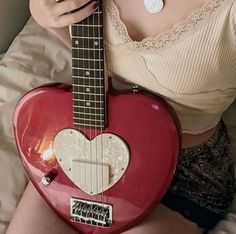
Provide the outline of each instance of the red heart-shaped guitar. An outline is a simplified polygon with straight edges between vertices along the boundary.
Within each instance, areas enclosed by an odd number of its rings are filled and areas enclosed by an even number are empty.
[[[135,87],[125,92],[116,92],[110,87],[108,91],[105,90],[102,27],[102,11],[101,6],[92,15],[83,21],[72,26],[72,67],[73,85],[57,84],[36,88],[25,95],[16,106],[14,117],[14,126],[16,142],[25,168],[33,183],[42,196],[59,215],[81,233],[96,234],[120,233],[136,224],[159,202],[166,192],[171,181],[176,167],[180,148],[179,126],[176,116],[170,107],[159,97],[145,91],[140,91]]]

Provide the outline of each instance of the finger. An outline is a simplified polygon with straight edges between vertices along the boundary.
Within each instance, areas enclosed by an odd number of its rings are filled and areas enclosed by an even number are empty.
[[[58,16],[57,23],[58,27],[62,27],[67,26],[72,24],[77,23],[81,21],[89,16],[98,8],[99,4],[98,2],[94,1],[82,9],[73,13],[69,14],[65,14],[59,17]]]
[[[59,2],[54,6],[52,14],[56,15],[57,16],[63,15],[67,13],[74,12],[72,11],[76,10],[89,3],[92,0],[68,0],[62,1],[58,0],[61,2]]]
[[[56,0],[38,0],[40,5],[42,8],[43,9],[51,9],[55,4],[56,2],[57,4]]]

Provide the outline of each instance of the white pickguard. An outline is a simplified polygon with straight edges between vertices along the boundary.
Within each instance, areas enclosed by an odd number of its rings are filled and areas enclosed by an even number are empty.
[[[73,183],[85,192],[91,195],[96,195],[110,188],[122,177],[128,166],[130,156],[128,147],[121,138],[113,134],[104,133],[98,136],[90,142],[80,131],[72,129],[65,129],[58,133],[55,138],[53,145],[54,153],[59,163],[66,175],[70,178]]]

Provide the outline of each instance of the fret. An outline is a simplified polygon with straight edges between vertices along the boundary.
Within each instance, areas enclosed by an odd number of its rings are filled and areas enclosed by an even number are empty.
[[[91,125],[93,127],[95,126],[97,127],[102,126],[103,128],[104,124],[104,121],[89,120],[77,119],[72,119],[74,120],[74,124],[83,125],[83,126],[86,125],[88,129]]]
[[[72,56],[72,60],[79,60],[83,61],[81,60],[85,61],[96,62],[101,62],[104,60],[102,59],[97,59],[93,58],[95,59],[91,58],[81,58],[83,57],[73,58]]]
[[[73,93],[75,98],[77,98],[77,94],[79,96],[84,96],[86,97],[89,96],[87,97],[91,96],[95,96],[98,97],[96,96],[100,97],[104,96],[99,93],[93,93],[89,92],[85,93],[81,92],[77,93],[75,92]]]
[[[105,70],[100,68],[98,69],[89,68],[79,67],[72,67],[72,69],[77,69],[85,71],[103,71]]]
[[[83,104],[83,103],[87,104],[85,103],[91,103],[89,104],[93,103],[98,104],[96,103],[100,104],[98,103],[103,104],[104,104],[104,100],[102,99],[97,100],[91,99],[87,98],[89,99],[85,98],[75,98],[72,100],[80,102]]]
[[[75,26],[82,27],[102,27],[102,25],[91,24],[87,24],[77,23],[79,24],[75,24]]]
[[[75,86],[79,86],[77,85],[84,87],[89,87],[87,88],[92,87],[90,88],[95,87],[99,88],[103,87],[104,83],[103,80],[97,79],[92,79],[86,78],[88,79],[73,79],[73,85]],[[80,91],[79,89],[78,93]],[[76,93],[75,89],[74,90]]]
[[[94,79],[103,81],[105,79],[101,77],[96,77],[82,76],[72,76],[73,79]]]
[[[106,121],[102,120],[91,119],[83,118],[75,118],[74,116],[73,121],[74,119],[74,123],[80,123],[82,124],[87,123],[88,125],[90,124],[94,125],[96,124],[100,125],[104,123]]]
[[[73,86],[73,90],[74,94],[78,93],[77,94],[82,92],[83,93],[87,92],[96,93],[103,93],[104,95],[104,87],[94,87],[82,86],[76,85],[78,86]]]
[[[76,50],[81,51],[94,51],[92,52],[97,51],[103,51],[103,49],[101,48],[86,48],[76,47],[72,47],[73,50],[74,48],[76,52]]]
[[[83,114],[81,113],[85,114],[94,115],[94,114],[99,115],[104,119],[103,115],[104,113],[104,112],[103,108],[87,108],[83,106],[78,106],[74,105],[73,108],[73,112],[75,113],[79,113]]]
[[[99,128],[104,128],[104,125],[98,124],[92,125],[94,124],[90,124],[78,123],[74,123],[74,126],[77,127],[77,126],[80,127],[84,127]]]
[[[72,36],[72,39],[84,39],[93,40],[100,39],[100,40],[104,38],[100,36],[94,37],[96,36]]]
[[[89,118],[89,115],[86,115],[88,116],[84,118],[80,117],[75,117],[74,115],[73,119],[76,120],[80,120],[78,121],[82,120],[80,121],[86,121],[90,122],[94,121],[102,123],[105,121],[102,119],[93,119]]]
[[[72,66],[73,68],[86,69],[91,69],[89,70],[93,69],[91,70],[97,69],[95,70],[101,69],[102,65],[103,67],[103,62],[99,61],[83,60],[82,59],[78,61],[79,60],[74,60],[73,58],[72,62]]]
[[[77,26],[72,26],[72,37],[76,37],[85,38],[92,36],[90,37],[99,37],[101,40],[103,35],[102,25],[101,27],[92,26],[82,25],[84,26],[80,25],[79,25]]]
[[[73,86],[77,86],[81,87],[92,88],[101,89],[104,87],[102,86],[94,86],[79,84],[73,84]]]
[[[104,123],[103,122],[93,121],[85,121],[79,120],[81,121],[75,120],[74,119],[74,124],[76,124],[80,126],[86,126],[87,128],[91,128],[92,126],[92,128],[96,127],[97,128],[101,127],[102,128],[104,127]]]
[[[73,49],[72,52],[72,59],[82,59],[99,60],[103,61],[103,50],[98,49],[96,50],[89,49],[81,50]]]
[[[93,12],[93,14],[101,14],[103,12],[101,11],[97,11]]]
[[[100,108],[104,107],[104,102],[94,102],[85,100],[83,101],[79,100],[79,101],[73,99],[73,104],[79,106],[79,107],[94,108]]]
[[[78,37],[72,37],[72,47],[78,48],[78,47],[82,48],[99,49],[103,48],[103,39],[101,38],[102,39],[96,38],[96,39],[88,37],[87,39],[81,39]]]
[[[96,100],[83,98],[77,98],[79,99],[74,98],[73,101],[74,104],[79,104],[81,106],[93,108],[94,107],[99,107],[99,108],[103,106],[104,106],[104,99],[100,99]]]
[[[98,90],[102,90],[104,83],[103,81],[94,79],[94,80],[77,79],[77,80],[73,82],[73,87],[77,87],[77,86],[81,87],[92,88],[96,88]],[[73,92],[76,93],[80,92],[80,90],[73,89]]]
[[[81,87],[92,88],[102,89],[104,85],[104,79],[102,78],[89,78],[91,77],[83,78],[77,77],[75,78],[74,76],[73,81],[73,85],[72,83],[73,89],[73,90],[76,94],[76,92],[80,92],[82,90],[78,89],[74,89],[77,87]],[[83,91],[88,93],[92,92],[91,91],[87,89],[85,90]]]
[[[72,100],[81,102],[84,103],[82,102],[89,103],[96,103],[94,104],[98,103],[102,103],[103,105],[104,101],[100,100],[98,102],[98,100],[84,99],[78,99],[80,98],[77,99],[75,98]]]
[[[77,104],[73,104],[73,107],[76,108],[87,109],[88,111],[91,110],[102,110],[104,109],[100,107],[96,107],[90,108],[92,107],[82,106]]]
[[[82,92],[82,93],[86,92],[86,90],[90,89],[90,92],[95,93],[99,93],[104,91],[104,87],[102,86],[97,86],[81,85],[73,85],[73,91],[74,93],[78,93]]]
[[[104,121],[100,122],[102,121],[98,121],[92,120],[94,121],[82,120],[74,119],[74,124],[76,124],[80,126],[86,126],[87,128],[94,127],[99,128],[99,127],[103,128],[104,126]]]
[[[99,97],[104,95],[100,93],[92,93],[90,89],[88,90],[87,88],[84,93],[80,91],[78,92],[74,92],[74,97],[76,98],[78,96],[97,96],[95,97],[99,96]]]
[[[73,112],[75,117],[88,115],[93,118],[94,116],[94,119],[99,117],[102,118],[101,114],[99,113],[100,114],[92,113],[87,113],[75,111]]]
[[[101,116],[102,119],[103,117],[104,112],[103,108],[90,108],[85,106],[73,105],[73,110],[74,112],[78,112],[82,114],[82,113],[91,115],[96,114]]]
[[[97,77],[104,78],[104,71],[103,67],[102,69],[97,69],[95,70],[91,69],[75,68],[73,69],[72,70],[72,76],[76,76],[81,77],[86,76],[93,77]]]
[[[94,95],[88,94],[74,93],[74,99],[76,100],[80,99],[89,100],[91,99],[96,100],[104,100],[103,95],[104,94],[98,94]]]

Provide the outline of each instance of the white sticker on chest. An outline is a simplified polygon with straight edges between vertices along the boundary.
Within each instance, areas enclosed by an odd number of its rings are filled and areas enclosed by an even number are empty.
[[[157,13],[162,10],[164,5],[163,0],[144,0],[144,3],[147,10],[150,14],[154,14]]]
[[[130,157],[128,146],[126,144],[121,138],[113,134],[106,133],[99,135],[91,141],[90,141],[80,132],[74,129],[64,129],[56,135],[53,145],[54,153],[59,163],[65,174],[69,177],[72,182],[85,192],[91,195],[95,195],[108,189],[118,182],[127,169],[129,163]]]

